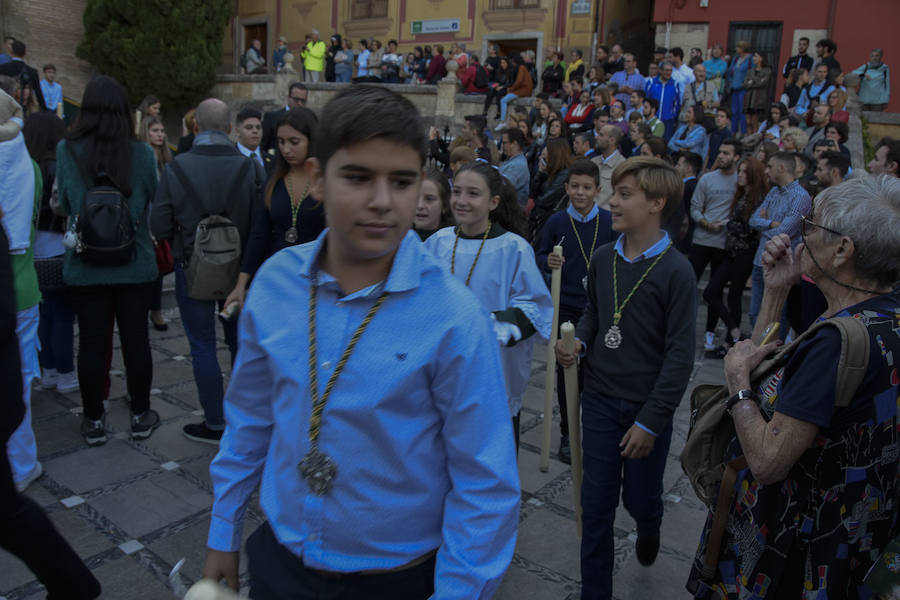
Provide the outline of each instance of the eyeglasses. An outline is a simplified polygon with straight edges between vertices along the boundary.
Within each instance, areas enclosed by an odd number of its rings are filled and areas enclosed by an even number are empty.
[[[816,223],[809,219],[804,216],[801,216],[801,234],[804,238],[808,236],[810,232],[809,229],[811,227],[821,229],[839,237],[843,236],[843,234],[834,230]]]

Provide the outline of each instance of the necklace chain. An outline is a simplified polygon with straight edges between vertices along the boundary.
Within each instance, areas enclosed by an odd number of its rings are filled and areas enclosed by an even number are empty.
[[[312,405],[309,429],[309,439],[312,445],[317,446],[324,408],[339,376],[343,370],[359,340],[384,302],[387,292],[382,293],[368,312],[361,323],[352,336],[329,379],[321,398],[318,393],[317,364],[316,303],[318,279],[314,278],[310,285],[308,324],[309,338],[309,357],[308,362],[310,390]]]
[[[585,253],[582,241],[575,225],[573,217],[569,214],[569,219],[571,224],[582,255],[588,270],[590,267],[590,263],[597,240],[599,229],[599,215],[595,219],[595,226],[593,238],[589,252]]]
[[[299,199],[295,201],[296,196],[295,194],[293,177],[290,170],[286,176],[287,182],[286,188],[289,196],[291,208],[291,227],[296,227],[297,217],[301,204],[308,194],[310,187],[310,182],[307,182],[303,192]]]
[[[618,253],[615,249],[613,252],[613,282],[614,306],[613,325],[617,326],[621,319],[622,313],[626,305],[649,274],[659,262],[672,246],[671,240],[666,247],[658,256],[654,261],[644,272],[640,278],[620,305],[618,301],[617,267]]]
[[[470,283],[474,270],[484,246],[492,225],[490,221],[488,221],[488,225],[483,236],[477,253],[468,273],[465,284],[468,287]],[[456,233],[451,259],[451,273],[455,274],[455,257],[461,229],[458,225],[455,232]]]

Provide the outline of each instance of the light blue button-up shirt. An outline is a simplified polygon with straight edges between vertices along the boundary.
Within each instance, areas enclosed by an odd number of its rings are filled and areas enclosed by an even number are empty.
[[[783,233],[790,236],[792,247],[799,243],[801,235],[801,217],[810,214],[812,201],[808,193],[796,179],[785,187],[773,186],[762,203],[750,218],[749,223],[750,227],[759,231],[761,235],[758,247],[754,259],[754,266],[763,266],[761,261],[767,241]],[[779,222],[778,227],[770,227],[773,222]],[[761,216],[765,211],[766,217]]]
[[[332,276],[319,270],[317,309],[318,380],[321,394],[351,336],[383,290],[387,296],[340,375],[324,410],[319,446],[338,466],[331,490],[321,497],[310,492],[297,467],[309,448],[308,431],[311,408],[308,378],[308,296],[328,229],[314,242],[278,251],[256,274],[239,322],[239,350],[225,400],[226,429],[218,453],[210,468],[215,491],[208,547],[225,551],[239,550],[245,506],[260,480],[260,503],[279,542],[313,569],[347,572],[398,567],[437,548],[435,598],[490,598],[498,587],[514,552],[520,497],[515,451],[498,348],[487,314],[472,293],[429,254],[413,231],[406,234],[385,282],[346,295]]]
[[[48,80],[41,80],[40,83],[41,88],[45,101],[48,110],[55,111],[58,104],[63,101],[63,94],[61,85],[57,82],[50,83]]]

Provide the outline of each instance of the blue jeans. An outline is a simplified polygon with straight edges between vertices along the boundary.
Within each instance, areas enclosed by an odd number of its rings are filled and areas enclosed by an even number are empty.
[[[732,91],[731,100],[732,122],[732,131],[736,134],[746,134],[747,126],[746,118],[744,112],[744,102],[746,94],[746,89]]]
[[[678,123],[678,119],[672,119],[668,120],[663,121],[665,127],[664,134],[664,140],[668,143],[671,138],[674,134],[677,129]]]
[[[501,112],[500,113],[500,120],[505,121],[508,108],[508,104],[519,97],[513,93],[509,93],[501,98],[500,103]]]
[[[216,318],[217,302],[196,300],[188,296],[186,289],[186,280],[181,264],[175,264],[176,298],[184,329],[190,345],[194,376],[197,385],[199,401],[203,409],[207,426],[214,430],[223,430],[225,426],[223,403],[224,394],[223,379],[216,352]],[[237,319],[226,320],[219,318],[223,325],[226,344],[228,345],[233,363],[236,350],[236,333]],[[217,304],[221,309],[221,301]]]
[[[23,402],[25,406],[25,414],[22,421],[7,441],[7,453],[14,480],[19,483],[29,477],[38,465],[36,440],[32,425],[31,397],[32,391],[32,380],[40,376],[40,368],[38,358],[38,335],[39,313],[38,305],[16,312],[16,333],[19,344],[22,377],[23,381]]]
[[[751,331],[754,328],[761,306],[764,290],[764,285],[763,268],[754,264],[752,272],[752,288],[751,301],[748,315],[751,327]]]
[[[671,422],[660,432],[649,455],[641,460],[623,459],[619,442],[634,422],[643,405],[637,403],[585,393],[582,397],[583,451],[583,483],[582,488],[583,532],[581,550],[582,599],[612,599],[612,573],[614,562],[614,547],[613,526],[621,488],[624,505],[636,522],[638,535],[658,535],[663,515],[662,482],[672,434]]]
[[[39,359],[42,369],[54,369],[60,373],[71,373],[74,369],[73,348],[74,338],[73,334],[74,312],[67,290],[60,292],[42,292],[43,299],[40,305],[40,322],[38,332],[40,343]]]

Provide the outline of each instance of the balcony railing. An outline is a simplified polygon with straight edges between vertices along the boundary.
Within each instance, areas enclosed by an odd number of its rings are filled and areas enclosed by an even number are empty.
[[[360,19],[386,18],[388,14],[388,0],[352,0],[351,5],[351,18],[355,20]]]
[[[541,8],[541,0],[490,0],[490,10],[519,9]]]

